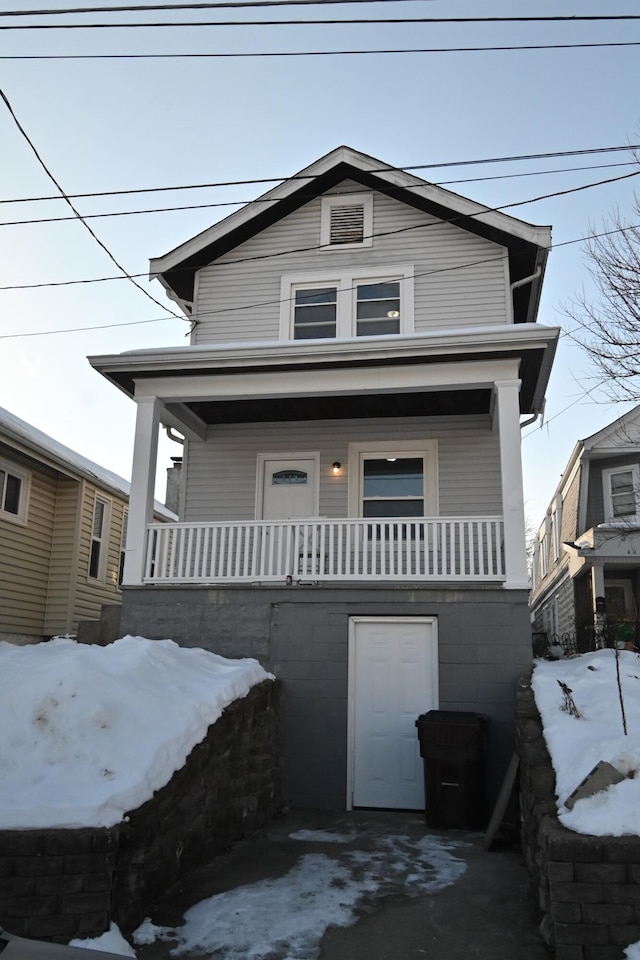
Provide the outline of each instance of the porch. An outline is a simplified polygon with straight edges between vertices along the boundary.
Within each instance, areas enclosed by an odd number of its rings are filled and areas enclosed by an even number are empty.
[[[503,522],[502,517],[470,517],[343,519],[314,518],[301,520],[200,523],[150,524],[147,528],[143,583],[171,584],[290,583],[297,581],[416,581],[503,582],[505,577]]]

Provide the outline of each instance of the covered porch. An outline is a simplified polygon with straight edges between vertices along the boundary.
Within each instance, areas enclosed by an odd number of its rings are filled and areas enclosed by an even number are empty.
[[[150,585],[389,581],[400,582],[491,582],[508,589],[527,589],[520,441],[520,416],[539,408],[555,343],[555,332],[526,324],[392,338],[364,337],[351,341],[303,341],[251,344],[223,344],[91,358],[91,363],[137,402],[137,416],[124,576],[124,586]],[[408,514],[396,504],[393,510],[367,513],[357,478],[358,443],[350,442],[338,459],[343,463],[345,497],[328,505],[301,513],[284,506],[281,512],[266,512],[256,492],[255,510],[245,499],[242,513],[210,511],[217,490],[210,484],[188,500],[187,522],[154,526],[152,519],[159,425],[181,431],[192,457],[198,447],[214,450],[219,430],[239,425],[278,438],[280,425],[309,424],[305,437],[317,423],[358,424],[362,435],[393,418],[402,456],[415,457],[415,440],[407,441],[403,426],[421,433],[424,458],[424,496]],[[474,508],[474,465],[459,443],[457,459],[450,460],[446,470],[457,469],[457,510],[446,509],[446,482],[430,432],[431,421],[448,422],[457,430],[482,418],[486,435],[495,437],[495,508],[485,512]],[[323,455],[317,458],[317,482],[326,484],[331,462]],[[368,444],[378,457],[395,458],[389,441]],[[298,450],[271,443],[262,450]]]

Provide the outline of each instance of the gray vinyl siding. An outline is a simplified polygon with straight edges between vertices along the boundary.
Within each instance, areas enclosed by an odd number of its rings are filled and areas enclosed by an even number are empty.
[[[281,279],[283,275],[329,270],[347,265],[366,277],[367,268],[413,265],[414,271],[415,332],[420,332],[461,326],[506,323],[510,318],[508,282],[502,247],[471,234],[453,224],[445,223],[389,197],[375,193],[373,208],[373,246],[360,249],[315,249],[320,243],[320,197],[311,201],[302,208],[249,240],[199,272],[196,309],[198,321],[193,338],[194,343],[270,340],[279,338]]]
[[[30,472],[28,511],[26,524],[15,523],[0,516],[0,634],[15,634],[39,637],[44,636],[44,623],[56,490],[56,475],[45,469],[34,469],[33,463],[12,451],[2,450],[2,456],[9,462]]]
[[[320,516],[339,518],[348,516],[348,446],[350,442],[373,442],[400,440],[438,440],[439,496],[440,516],[468,516],[501,515],[501,487],[498,436],[490,430],[488,418],[478,416],[466,418],[438,418],[392,419],[376,422],[356,420],[278,423],[274,424],[239,424],[210,427],[206,442],[190,442],[185,452],[186,506],[185,521],[251,520],[255,517],[257,458],[259,453],[320,453]],[[331,475],[331,465],[336,459],[342,464],[341,476]]]

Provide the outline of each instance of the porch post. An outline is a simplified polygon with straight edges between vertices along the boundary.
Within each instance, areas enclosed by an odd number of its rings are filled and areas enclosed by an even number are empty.
[[[506,576],[504,587],[508,589],[529,589],[529,579],[527,567],[521,448],[519,396],[521,380],[515,379],[494,382],[494,395],[495,399],[494,424],[498,428],[500,455],[503,511],[505,568]]]
[[[123,579],[123,585],[132,585],[141,584],[143,579],[146,541],[146,525],[153,520],[153,507],[158,441],[159,419],[161,404],[157,397],[144,397],[136,399],[137,409],[132,474],[129,502],[129,515]]]
[[[604,568],[602,564],[596,564],[594,563],[590,570],[591,582],[592,612],[593,619],[594,639],[594,645],[597,650],[600,645],[604,645],[606,626],[606,610],[600,607],[599,599],[604,598],[605,594]]]

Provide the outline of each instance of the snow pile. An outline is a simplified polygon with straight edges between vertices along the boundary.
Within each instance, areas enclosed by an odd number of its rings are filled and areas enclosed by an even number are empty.
[[[628,651],[619,651],[620,677],[628,734],[624,736],[616,670],[616,656],[614,650],[603,650],[569,659],[551,662],[536,660],[532,684],[556,778],[559,820],[566,827],[578,833],[601,836],[608,835],[640,834],[640,657]],[[578,800],[570,812],[562,804],[599,761],[607,761],[627,778],[594,796]],[[568,685],[574,703],[581,716],[575,718],[565,707],[565,696],[558,681]]]
[[[252,686],[270,677],[255,659],[229,660],[198,648],[183,648],[170,640],[156,640],[127,636],[105,647],[79,644],[67,637],[26,647],[0,641],[0,673],[3,683],[0,711],[0,829],[97,826],[108,827],[120,822],[126,812],[138,808],[167,782],[230,702],[245,696]]]

